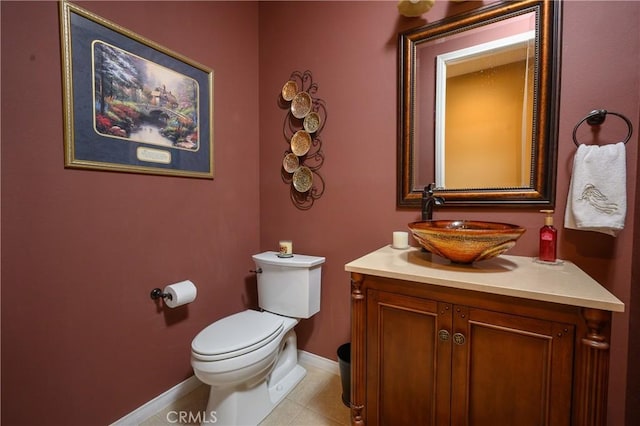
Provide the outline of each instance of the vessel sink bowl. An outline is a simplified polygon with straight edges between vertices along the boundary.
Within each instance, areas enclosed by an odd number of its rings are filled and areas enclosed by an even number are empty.
[[[456,263],[467,264],[496,257],[514,246],[519,238],[526,230],[519,226],[505,223],[465,220],[428,220],[410,223],[408,226],[414,238],[428,251]]]

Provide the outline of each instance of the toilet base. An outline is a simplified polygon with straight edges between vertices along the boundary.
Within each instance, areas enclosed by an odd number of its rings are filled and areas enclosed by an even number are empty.
[[[211,418],[215,418],[215,426],[257,425],[281,402],[306,375],[306,370],[297,363],[297,349],[295,332],[291,330],[285,335],[283,348],[274,368],[267,378],[254,385],[225,388],[211,388],[206,412]],[[202,425],[211,425],[205,421]]]
[[[215,426],[236,426],[240,425],[247,426],[259,424],[266,416],[270,414],[273,410],[306,375],[306,370],[298,364],[293,370],[273,386],[268,388],[266,380],[252,388],[225,395],[216,392],[215,396],[211,395],[205,412],[212,418],[215,418]],[[202,425],[210,425],[205,421]]]
[[[268,388],[270,400],[275,408],[290,392],[306,375],[307,371],[301,365],[296,365],[281,381]]]

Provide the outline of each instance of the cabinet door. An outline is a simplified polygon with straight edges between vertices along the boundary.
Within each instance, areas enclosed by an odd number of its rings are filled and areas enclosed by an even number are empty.
[[[450,401],[451,343],[446,338],[451,327],[451,305],[428,300],[370,289],[367,294],[367,346],[366,375],[367,379],[366,398],[366,426],[383,425],[422,425],[449,424]],[[445,329],[447,333],[438,333]]]
[[[547,321],[458,306],[454,306],[453,324],[452,373],[452,425],[569,425],[571,416],[572,362],[573,356],[574,326]]]

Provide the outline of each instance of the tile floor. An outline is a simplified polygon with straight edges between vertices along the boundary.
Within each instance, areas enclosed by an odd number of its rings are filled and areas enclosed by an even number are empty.
[[[342,389],[339,375],[311,366],[305,365],[308,374],[275,409],[272,413],[261,422],[259,426],[285,426],[289,425],[302,426],[329,426],[350,425],[349,409],[342,403],[341,397]],[[191,411],[195,413],[205,411],[207,402],[209,388],[203,385],[165,409],[143,422],[140,426],[186,425],[191,423],[176,423],[176,418],[167,415],[171,411]]]

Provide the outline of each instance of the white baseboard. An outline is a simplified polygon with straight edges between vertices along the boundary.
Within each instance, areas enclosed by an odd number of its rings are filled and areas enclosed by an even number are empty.
[[[181,398],[196,389],[202,384],[194,375],[180,383],[153,399],[144,404],[132,412],[126,415],[109,426],[125,426],[138,425],[152,416],[160,412],[166,407],[176,402]],[[304,351],[298,350],[298,360],[301,365],[314,367],[333,374],[339,375],[339,366],[338,362]]]
[[[138,425],[152,416],[162,411],[163,409],[199,387],[202,384],[194,375],[180,383],[153,399],[144,404],[132,412],[128,414],[111,424],[111,426],[127,426]]]
[[[334,361],[305,351],[299,350],[298,353],[298,357],[299,363],[303,366],[311,366],[325,371],[336,375],[340,375],[339,369],[339,365],[337,361]]]

